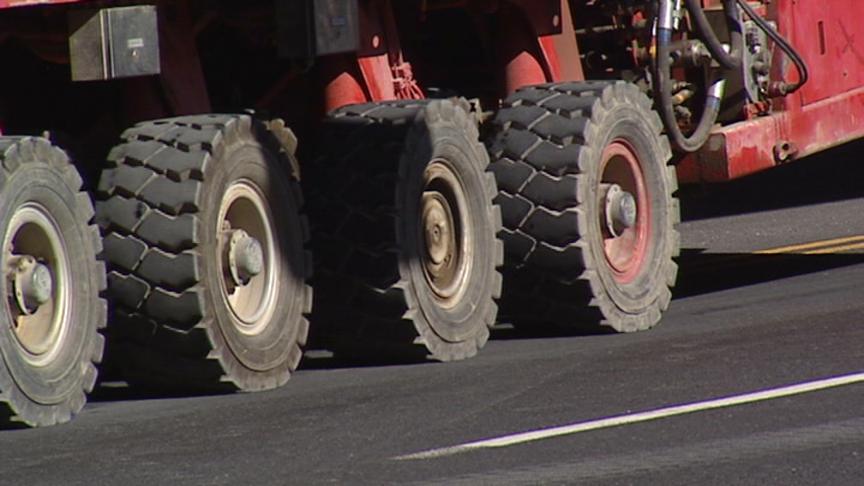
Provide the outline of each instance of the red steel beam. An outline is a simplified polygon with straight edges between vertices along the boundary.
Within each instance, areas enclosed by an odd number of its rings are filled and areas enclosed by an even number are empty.
[[[0,9],[28,6],[41,5],[80,3],[85,0],[0,0]]]
[[[864,87],[793,110],[730,125],[715,132],[704,148],[697,154],[684,160],[677,168],[680,182],[722,182],[735,179],[780,165],[805,156],[810,155],[864,136]]]

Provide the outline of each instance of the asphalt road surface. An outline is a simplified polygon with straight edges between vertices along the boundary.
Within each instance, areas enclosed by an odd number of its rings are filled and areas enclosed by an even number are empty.
[[[101,386],[84,412],[68,425],[45,429],[0,431],[0,483],[7,484],[556,484],[864,484],[864,264],[864,186],[864,147],[860,143],[735,184],[690,188],[682,193],[683,208],[681,273],[675,301],[658,329],[634,335],[575,335],[517,331],[502,324],[480,356],[465,363],[355,366],[335,362],[325,355],[310,356],[288,386],[269,393],[187,397],[144,396],[113,382]]]

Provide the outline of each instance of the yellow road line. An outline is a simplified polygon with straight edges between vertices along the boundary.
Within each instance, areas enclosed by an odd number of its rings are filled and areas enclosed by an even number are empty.
[[[741,254],[702,254],[712,257],[712,261],[699,263],[687,266],[691,270],[697,269],[701,271],[712,268],[725,267],[732,265],[747,265],[748,259],[761,256],[788,257],[798,255],[823,255],[838,254],[858,250],[864,250],[864,235],[839,238],[767,249]],[[699,255],[693,258],[698,259]]]
[[[854,250],[864,249],[864,242],[860,243],[841,246],[826,248],[822,249],[803,252],[803,254],[810,255],[817,255],[832,254],[844,252]]]
[[[857,249],[859,245],[864,244],[864,234],[858,236],[848,237],[787,246],[757,251],[753,254],[762,255],[799,253],[810,254],[821,254],[814,252],[830,253],[844,250],[838,250],[838,248],[843,249]]]

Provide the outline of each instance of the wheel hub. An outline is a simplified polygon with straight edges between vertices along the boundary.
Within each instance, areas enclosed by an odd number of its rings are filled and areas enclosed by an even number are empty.
[[[256,239],[250,236],[243,230],[227,230],[227,254],[228,266],[231,278],[235,285],[240,286],[244,286],[248,284],[252,278],[262,273],[264,269],[264,255],[261,243]]]
[[[605,194],[604,198],[605,202],[603,216],[603,221],[601,221],[609,235],[613,237],[619,237],[623,235],[626,230],[635,226],[638,217],[636,200],[634,196],[628,192],[624,191],[618,184],[601,184],[601,191]]]
[[[275,253],[275,238],[265,197],[257,186],[248,181],[243,180],[236,182],[225,191],[219,213],[220,245],[218,249],[222,294],[236,329],[245,335],[258,335],[266,328],[277,307],[276,295],[278,288],[278,270],[277,259],[281,257]]]
[[[465,196],[460,181],[447,164],[441,161],[434,161],[427,167],[424,175],[425,187],[422,195],[420,213],[423,248],[421,250],[421,262],[427,282],[439,304],[448,307],[459,301],[468,281],[471,264],[469,240],[471,236],[467,221]]]
[[[21,313],[29,316],[38,311],[39,307],[49,302],[53,292],[53,280],[50,269],[46,265],[37,262],[35,257],[28,255],[15,257],[13,264],[14,270],[13,282],[16,302]]]
[[[423,197],[423,204],[424,208],[423,215],[427,256],[429,261],[429,271],[438,276],[441,276],[442,267],[446,266],[447,262],[452,260],[454,251],[457,245],[453,231],[453,219],[452,214],[443,195],[437,192],[426,192]]]
[[[70,316],[69,291],[68,282],[70,278],[68,256],[57,224],[44,207],[35,203],[28,203],[16,211],[10,221],[7,238],[3,245],[4,274],[7,284],[6,309],[10,314],[16,340],[24,352],[21,356],[33,365],[40,366],[49,363],[61,349],[68,332]]]
[[[638,155],[629,142],[619,139],[613,141],[607,146],[602,155],[602,173],[598,189],[599,197],[599,224],[602,236],[602,242],[607,264],[614,278],[621,284],[626,284],[634,281],[640,273],[648,256],[651,230],[651,209],[646,182]]]

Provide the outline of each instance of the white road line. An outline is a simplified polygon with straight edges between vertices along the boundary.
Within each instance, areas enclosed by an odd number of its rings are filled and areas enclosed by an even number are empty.
[[[530,442],[595,430],[643,422],[692,413],[753,403],[797,395],[864,382],[864,372],[819,380],[739,395],[663,408],[644,412],[623,415],[525,432],[415,453],[394,457],[393,460],[409,460],[430,459],[458,454],[480,449],[509,447]]]
[[[777,464],[778,458],[788,458],[795,466],[793,457],[803,453],[812,458],[822,456],[828,448],[858,447],[862,442],[864,419],[857,418],[797,428],[785,428],[781,430],[737,434],[733,437],[710,440],[704,440],[666,447],[658,444],[646,450],[620,451],[589,457],[575,455],[548,461],[527,461],[512,467],[503,466],[477,470],[463,474],[445,474],[440,478],[409,483],[424,486],[474,486],[481,485],[534,486],[539,484],[576,485],[601,483],[628,484],[662,484],[657,477],[684,478],[689,477],[688,471],[718,470],[738,464]],[[794,473],[795,469],[783,471],[783,467],[774,466],[748,471],[747,484],[784,484],[774,477],[773,473]],[[837,484],[845,471],[849,478],[858,477],[857,481],[846,479],[849,484],[861,484],[859,471],[856,475],[855,463],[861,464],[852,452],[847,459],[854,462],[847,468],[832,468],[839,476],[833,482]],[[691,480],[690,484],[701,484]]]

